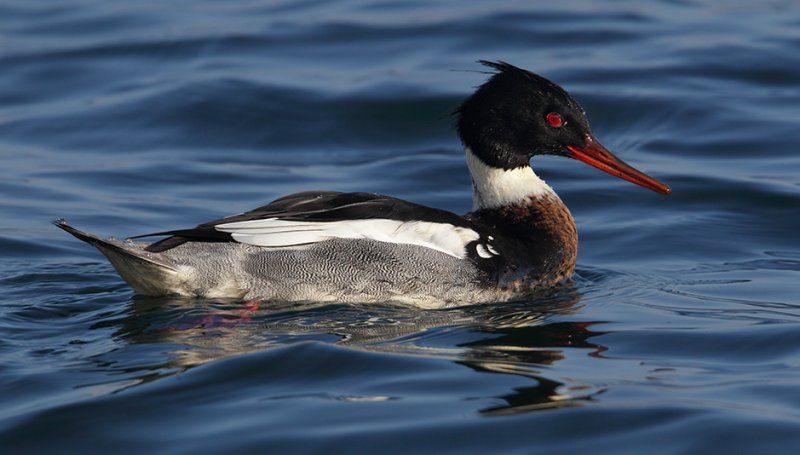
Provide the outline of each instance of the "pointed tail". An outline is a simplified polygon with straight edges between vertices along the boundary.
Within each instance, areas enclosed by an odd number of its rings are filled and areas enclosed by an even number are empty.
[[[161,254],[145,252],[142,244],[131,243],[110,239],[103,239],[70,226],[65,219],[56,219],[53,224],[77,238],[94,246],[107,258],[120,275],[137,293],[154,296],[171,294],[175,294],[182,281],[175,264]]]

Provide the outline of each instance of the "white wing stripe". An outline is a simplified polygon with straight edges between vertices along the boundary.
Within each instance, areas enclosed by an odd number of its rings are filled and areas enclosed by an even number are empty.
[[[451,224],[419,221],[402,221],[383,219],[375,219],[320,222],[300,222],[270,218],[259,220],[254,220],[221,224],[214,227],[220,231],[230,233],[236,241],[257,246],[272,247],[293,246],[320,242],[334,238],[356,239],[360,238],[392,243],[417,245],[440,251],[459,258],[465,258],[467,244],[478,239],[480,234],[471,229],[455,226]]]

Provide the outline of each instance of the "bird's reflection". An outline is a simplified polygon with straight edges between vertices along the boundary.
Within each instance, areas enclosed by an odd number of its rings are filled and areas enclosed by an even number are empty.
[[[105,323],[116,326],[119,339],[132,345],[158,345],[163,363],[156,368],[152,364],[137,376],[142,381],[157,379],[217,359],[303,341],[318,341],[343,345],[366,350],[442,357],[481,372],[522,376],[530,379],[532,384],[495,397],[497,404],[481,411],[487,415],[505,414],[572,405],[602,392],[597,388],[550,377],[543,371],[566,357],[565,349],[579,349],[587,355],[595,355],[603,351],[603,347],[589,340],[604,333],[591,330],[592,322],[572,322],[567,320],[579,307],[580,296],[574,288],[566,287],[525,302],[483,305],[437,311],[416,309],[397,305],[304,305],[255,302],[171,299],[134,298],[126,317]],[[166,361],[163,354],[165,344],[170,352]]]
[[[528,377],[535,381],[535,385],[517,388],[511,393],[499,397],[504,403],[482,410],[484,414],[493,415],[523,412],[573,405],[578,401],[590,399],[603,391],[586,384],[568,384],[548,377],[541,372],[539,367],[550,366],[565,358],[564,350],[568,348],[585,350],[590,354],[602,352],[605,348],[589,341],[590,338],[607,333],[589,330],[597,322],[552,322],[536,325],[497,328],[493,327],[484,327],[485,333],[495,335],[464,344],[470,348],[465,359],[458,362],[480,371],[519,375]]]

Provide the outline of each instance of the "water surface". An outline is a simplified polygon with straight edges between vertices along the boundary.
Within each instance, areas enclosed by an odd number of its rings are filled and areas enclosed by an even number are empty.
[[[793,453],[800,442],[800,249],[798,245],[800,194],[800,127],[800,7],[794,2],[615,1],[524,4],[516,2],[384,2],[366,1],[106,2],[79,0],[55,3],[14,0],[0,4],[0,444],[10,451],[127,452],[331,451],[434,452],[710,452]],[[675,194],[665,198],[575,162],[553,157],[536,158],[532,165],[558,191],[576,217],[582,242],[574,282],[524,301],[429,312],[396,305],[299,305],[136,297],[97,251],[50,226],[51,219],[64,216],[81,229],[118,237],[187,226],[254,207],[287,193],[315,188],[379,192],[462,213],[471,208],[469,178],[449,112],[486,77],[476,59],[503,59],[555,79],[582,101],[599,139],[631,164],[670,184]]]

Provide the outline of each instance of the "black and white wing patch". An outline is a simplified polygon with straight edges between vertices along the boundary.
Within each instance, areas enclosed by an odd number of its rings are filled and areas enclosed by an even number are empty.
[[[491,259],[500,256],[500,254],[497,250],[493,244],[494,239],[492,236],[488,236],[488,237],[479,241],[475,243],[475,251],[478,257],[485,259]]]
[[[257,246],[278,248],[312,244],[336,238],[341,239],[366,239],[390,243],[418,245],[429,248],[463,259],[466,254],[466,245],[479,238],[479,234],[471,229],[450,224],[424,221],[402,221],[387,219],[364,219],[333,221],[298,221],[273,218],[268,219],[245,221],[221,224],[216,226],[217,230],[228,233],[238,242]]]
[[[474,224],[451,212],[419,205],[398,199],[370,193],[342,193],[325,191],[299,193],[286,196],[249,212],[205,223],[191,229],[164,232],[151,235],[168,235],[172,236],[147,246],[148,251],[158,252],[165,251],[187,242],[236,242],[269,248],[286,248],[313,244],[332,239],[367,239],[391,243],[416,245],[436,250],[463,259],[468,255],[468,246],[474,245],[481,237]],[[485,258],[487,253],[479,254],[487,248],[482,246],[477,255]]]

